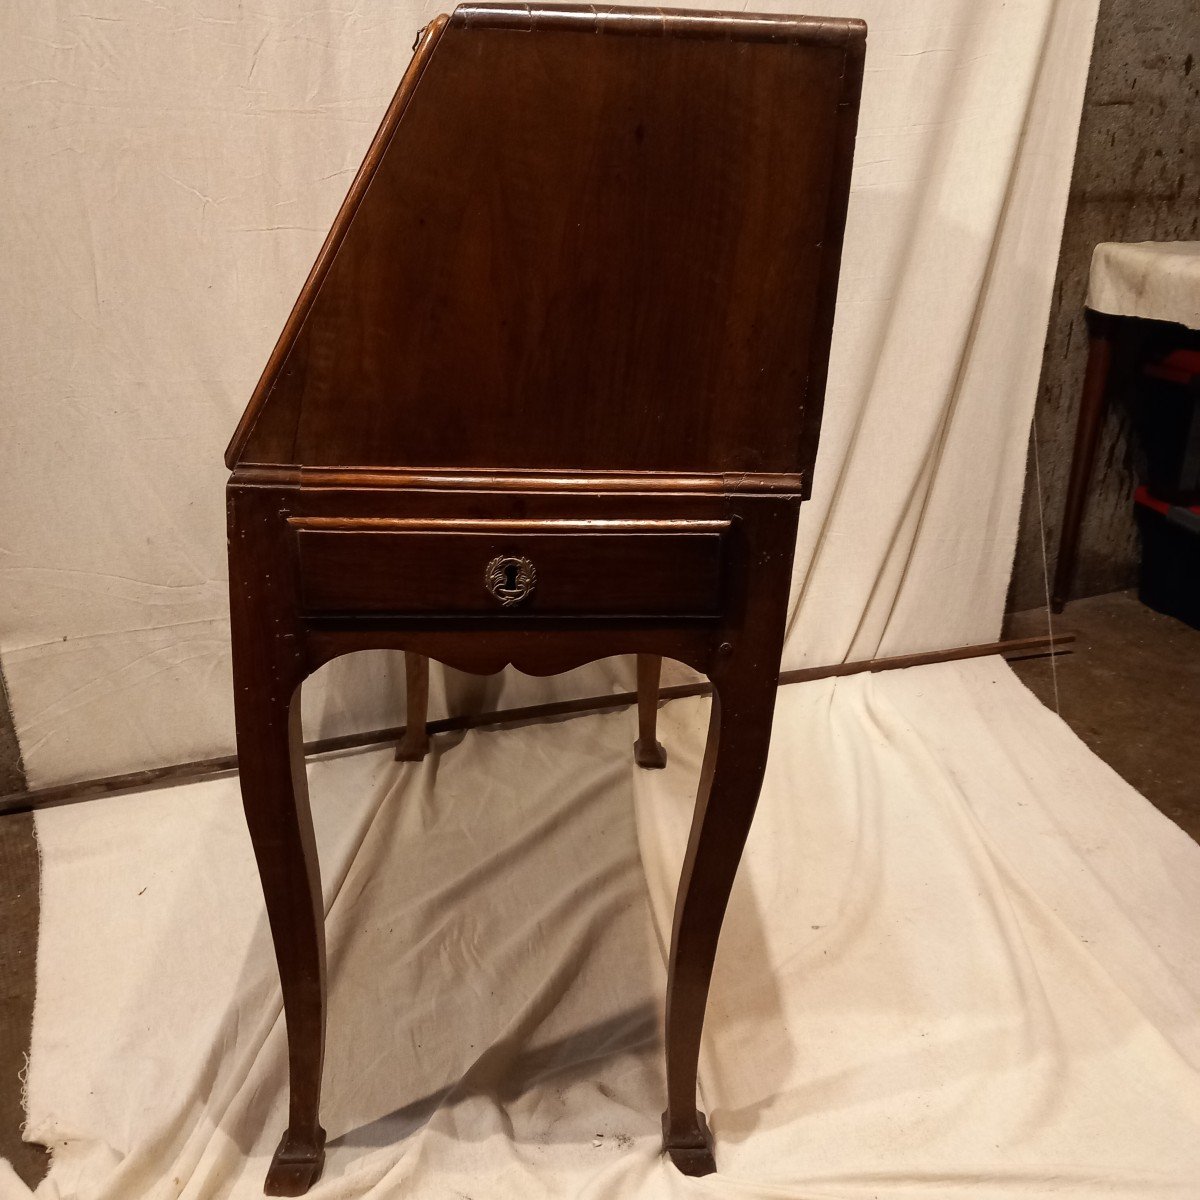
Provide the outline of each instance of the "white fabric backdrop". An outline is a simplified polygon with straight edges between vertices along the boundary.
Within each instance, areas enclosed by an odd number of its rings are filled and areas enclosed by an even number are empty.
[[[0,448],[4,598],[0,646],[30,783],[40,785],[228,752],[232,747],[224,552],[222,450],[409,55],[413,32],[437,10],[408,0],[352,0],[343,7],[284,0],[237,6],[214,0],[10,0],[0,10],[0,80],[6,112],[0,135],[2,364],[6,435]],[[813,500],[803,511],[787,665],[813,664],[991,640],[997,633],[1014,544],[1028,430],[1097,0],[821,0],[821,12],[865,17],[870,24],[866,77],[823,439]],[[306,693],[309,737],[400,721],[397,656],[377,654],[332,664]],[[454,708],[597,690],[613,683],[608,667],[557,679],[450,680]]]
[[[395,764],[386,749],[315,764],[310,772],[329,917],[331,1004],[323,1120],[332,1141],[314,1197],[644,1200],[707,1196],[738,1200],[1194,1200],[1200,1189],[1200,847],[1129,788],[994,658],[783,688],[765,788],[721,941],[701,1060],[701,1089],[717,1141],[718,1176],[688,1181],[660,1158],[662,958],[654,941],[667,927],[708,719],[704,700],[672,702],[661,716],[671,762],[661,774],[632,767],[633,712],[439,739],[424,765]],[[27,1134],[55,1150],[38,1200],[255,1199],[287,1114],[280,995],[254,866],[233,779],[43,812],[37,820],[45,867]],[[27,1192],[0,1163],[0,1199],[16,1200]]]

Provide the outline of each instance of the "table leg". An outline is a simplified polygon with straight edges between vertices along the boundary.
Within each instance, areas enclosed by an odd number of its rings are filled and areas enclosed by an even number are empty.
[[[406,721],[404,733],[397,745],[395,759],[401,761],[422,761],[429,749],[429,738],[427,729],[429,659],[424,655],[405,651],[406,693]]]
[[[1089,350],[1081,396],[1076,433],[1051,599],[1051,610],[1059,614],[1068,600],[1075,573],[1078,545],[1087,491],[1091,479],[1103,416],[1111,363],[1114,319],[1109,315],[1090,311],[1086,313],[1089,330]]]
[[[298,668],[285,640],[271,641],[269,620],[254,622],[252,613],[263,609],[252,603],[247,610],[233,605],[235,708],[239,773],[246,818],[261,880],[281,982],[288,1046],[290,1100],[288,1127],[277,1149],[265,1182],[266,1195],[293,1196],[304,1194],[320,1175],[324,1160],[325,1133],[318,1121],[325,1032],[326,976],[323,903],[303,752]]]
[[[655,769],[664,768],[666,764],[666,751],[656,738],[658,695],[662,660],[660,656],[645,654],[637,654],[637,681],[639,736],[634,747],[635,761],[639,767]]]
[[[663,1116],[663,1145],[676,1167],[686,1175],[704,1175],[715,1171],[711,1133],[696,1103],[698,1055],[708,992],[718,939],[730,892],[759,795],[767,757],[777,682],[772,672],[762,670],[752,654],[746,654],[715,679],[709,733],[694,816],[675,909],[666,1004],[667,1109]]]

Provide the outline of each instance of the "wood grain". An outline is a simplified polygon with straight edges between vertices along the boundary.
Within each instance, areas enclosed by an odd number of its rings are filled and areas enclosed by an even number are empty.
[[[722,534],[711,532],[632,533],[512,529],[503,525],[450,532],[423,530],[401,532],[306,529],[297,533],[301,605],[309,616],[356,613],[443,615],[447,614],[619,616],[715,616],[721,609]],[[536,568],[536,583],[529,597],[505,611],[485,585],[485,566],[503,555],[527,559]]]
[[[231,449],[231,462],[328,466],[784,474],[808,476],[816,452],[859,82],[861,29],[856,22],[684,20],[646,24],[638,10],[597,19],[608,32],[626,28],[645,36],[580,36],[596,15],[544,14],[531,38],[524,9],[459,8],[442,31],[382,139],[367,188],[351,194],[345,226],[259,387],[263,398]]]

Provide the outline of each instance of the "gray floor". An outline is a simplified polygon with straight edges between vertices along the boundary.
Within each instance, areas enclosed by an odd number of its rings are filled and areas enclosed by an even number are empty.
[[[20,1128],[24,1119],[20,1082],[28,1052],[34,997],[39,900],[38,892],[39,864],[31,814],[0,816],[0,878],[6,882],[0,890],[0,1156],[10,1160],[18,1175],[32,1188],[45,1175],[49,1158],[43,1148],[20,1141]]]
[[[1200,633],[1142,607],[1130,593],[1119,593],[1075,602],[1055,622],[1059,630],[1076,633],[1073,651],[1054,660],[1034,659],[1013,663],[1017,674],[1044,702],[1053,707],[1056,682],[1062,716],[1088,745],[1185,830],[1200,842],[1200,742],[1193,727],[1200,707]],[[0,817],[0,877],[12,883],[0,895],[0,1156],[10,1159],[20,1177],[34,1187],[49,1164],[44,1150],[20,1142],[21,1105],[19,1076],[28,1050],[33,1003],[38,919],[38,857],[30,815]],[[1011,616],[1006,632],[1011,636],[1032,635],[1046,630],[1046,613],[1042,610]]]
[[[1200,632],[1142,606],[1131,591],[1073,601],[1054,622],[1056,630],[1077,635],[1071,652],[1054,659],[1034,659],[1012,664],[1018,676],[1050,707],[1054,707],[1055,674],[1061,716],[1097,755],[1199,842],[1200,838],[1200,741],[1195,730],[1200,707]],[[1013,636],[1046,632],[1046,612],[1042,609],[1010,616],[1007,631]]]
[[[11,1160],[19,1176],[32,1186],[44,1175],[48,1162],[45,1150],[20,1142],[20,1127],[24,1117],[20,1081],[26,1063],[34,998],[35,964],[39,907],[39,862],[31,814],[0,816],[0,948],[0,1156]],[[11,722],[5,682],[0,673],[0,795],[24,791],[24,775],[17,740]]]

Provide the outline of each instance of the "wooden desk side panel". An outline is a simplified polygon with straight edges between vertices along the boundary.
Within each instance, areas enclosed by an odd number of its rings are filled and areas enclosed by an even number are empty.
[[[427,468],[809,473],[816,450],[861,73],[861,38],[781,42],[666,36],[612,36],[556,27],[531,32],[490,25],[471,27],[453,18],[440,37],[242,449],[240,462]]]

